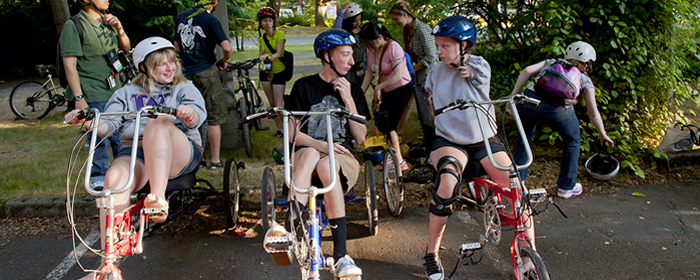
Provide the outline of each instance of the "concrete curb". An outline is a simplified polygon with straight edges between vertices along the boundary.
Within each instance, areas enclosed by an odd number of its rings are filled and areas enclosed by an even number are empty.
[[[0,198],[0,218],[23,217],[45,217],[66,216],[66,196],[43,196],[41,197],[6,198]],[[74,216],[91,216],[99,214],[96,206],[95,197],[90,195],[76,196],[73,202],[73,208]],[[240,210],[260,210],[260,198],[259,187],[241,187],[241,193]],[[223,211],[223,197],[219,196],[211,196],[206,199],[204,203],[213,207],[212,210],[219,211]]]
[[[4,198],[0,199],[1,208],[0,209],[0,217],[4,218],[13,217],[49,217],[66,215],[66,196],[45,196],[43,197],[15,198]],[[89,196],[81,196],[74,199],[74,212],[76,216],[88,216],[96,214],[95,201],[93,197]]]

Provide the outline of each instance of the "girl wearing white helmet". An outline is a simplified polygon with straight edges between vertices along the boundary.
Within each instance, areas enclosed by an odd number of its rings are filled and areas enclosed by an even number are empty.
[[[425,90],[425,81],[429,70],[438,63],[437,52],[434,38],[431,34],[431,28],[420,20],[416,18],[415,14],[411,9],[408,2],[399,0],[391,8],[389,14],[395,24],[403,29],[403,44],[406,52],[410,54],[411,58],[412,66],[415,72],[414,76],[416,85],[415,90],[415,98],[410,101],[407,108],[411,108],[415,102],[423,131],[425,144],[429,147],[434,137],[435,126],[433,113],[427,101],[428,94]],[[399,126],[399,130],[408,119],[411,109],[405,111]]]
[[[152,217],[153,221],[161,223],[167,218],[168,203],[165,197],[167,180],[194,172],[199,165],[202,153],[201,137],[198,128],[207,117],[203,99],[196,87],[181,74],[181,68],[171,42],[161,37],[151,37],[142,41],[134,48],[133,57],[139,73],[130,84],[116,91],[105,106],[105,112],[114,112],[135,111],[147,105],[161,105],[177,109],[175,121],[163,115],[156,118],[142,117],[139,121],[142,125],[138,137],[142,138],[138,152],[133,182],[128,191],[113,196],[115,211],[119,212],[130,205],[130,194],[141,189],[146,183],[150,183],[150,193],[145,200],[144,207],[157,210],[161,215]],[[121,128],[120,139],[122,143],[122,150],[117,155],[106,173],[105,188],[118,189],[126,183],[127,177],[122,174],[129,174],[131,145],[134,135],[135,116],[125,116],[120,118],[104,117],[97,129],[98,135],[103,136]],[[67,120],[78,114],[79,110],[73,110],[64,116]],[[102,249],[105,241],[104,228],[101,228]],[[86,121],[83,125],[87,128],[91,128],[91,121]],[[104,214],[101,210],[100,219],[104,220]],[[73,124],[79,124],[78,120],[74,118]]]
[[[572,105],[562,106],[543,100],[538,107],[528,104],[518,104],[517,108],[530,145],[532,147],[532,137],[536,132],[539,124],[546,124],[561,135],[563,142],[562,154],[559,177],[557,183],[559,197],[568,198],[582,193],[582,185],[577,182],[577,177],[581,138],[579,122]],[[598,133],[601,147],[607,142],[613,148],[615,143],[607,136],[602,119],[596,105],[595,92],[595,87],[588,75],[596,58],[596,51],[589,43],[578,41],[567,46],[564,59],[548,59],[526,67],[519,76],[511,94],[518,94],[531,77],[536,76],[536,80],[544,74],[546,70],[556,63],[564,65],[571,65],[577,68],[581,74],[581,83],[579,87],[586,104],[587,113]],[[515,160],[518,164],[522,164],[527,160],[522,139],[517,137],[514,153]],[[541,100],[544,99],[536,93],[533,81],[526,85],[524,94]],[[526,178],[529,169],[520,170],[522,180]],[[576,103],[573,99],[570,103]]]
[[[347,31],[353,35],[357,44],[354,49],[353,56],[354,64],[351,69],[345,76],[347,80],[354,83],[361,84],[365,73],[365,57],[366,45],[359,38],[360,29],[363,19],[363,9],[359,4],[352,2],[347,2],[338,10],[337,15],[332,28],[341,29]]]

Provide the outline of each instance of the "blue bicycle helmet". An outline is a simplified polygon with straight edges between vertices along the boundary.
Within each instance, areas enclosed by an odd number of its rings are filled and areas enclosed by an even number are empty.
[[[314,51],[317,58],[322,58],[322,51],[327,50],[335,46],[340,45],[349,45],[356,46],[356,41],[354,37],[349,32],[342,29],[329,29],[320,33],[315,39],[314,46]]]
[[[467,18],[463,16],[451,16],[442,20],[434,27],[432,31],[432,35],[436,36],[440,36],[456,38],[460,41],[470,41],[473,47],[475,44],[477,35],[477,31],[475,26],[473,22]]]

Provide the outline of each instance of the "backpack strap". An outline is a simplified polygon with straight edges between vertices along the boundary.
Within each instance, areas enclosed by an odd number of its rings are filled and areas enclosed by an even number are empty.
[[[277,52],[275,48],[272,47],[266,35],[267,34],[263,34],[263,39],[266,44],[266,45],[270,51],[274,54]]]
[[[79,18],[78,15],[79,14],[77,14],[73,16],[69,19],[73,20],[75,26],[81,42],[81,46],[84,40],[84,36],[83,32],[84,32],[82,23]]]

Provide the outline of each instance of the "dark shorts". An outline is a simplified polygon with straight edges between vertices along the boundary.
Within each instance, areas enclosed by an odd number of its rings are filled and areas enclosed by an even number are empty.
[[[183,175],[188,174],[194,171],[199,165],[201,160],[202,154],[202,149],[198,145],[191,141],[189,141],[191,144],[191,149],[190,153],[191,157],[189,162],[185,168],[179,173],[175,176],[168,179],[175,179],[180,177]],[[124,157],[131,157],[131,147],[120,150],[115,158]],[[144,163],[144,155],[143,151],[140,147],[137,151],[137,158],[140,162]]]
[[[191,80],[200,91],[204,99],[207,112],[207,119],[208,125],[221,125],[226,123],[228,114],[227,103],[223,90],[223,86],[217,65],[214,65],[208,69],[193,75],[186,77]]]
[[[395,131],[410,99],[414,94],[414,86],[409,83],[405,85],[388,92],[382,93],[382,98],[380,107],[377,113],[375,113],[375,124],[380,132],[387,134],[393,131]]]
[[[442,147],[452,147],[457,149],[463,152],[467,156],[468,160],[473,160],[480,161],[488,155],[484,142],[474,143],[476,144],[461,145],[453,143],[437,135],[432,144],[431,151],[434,151]],[[494,154],[498,152],[505,152],[506,150],[501,142],[495,137],[490,137],[489,141],[491,149]]]
[[[260,82],[271,82],[271,84],[276,85],[282,85],[286,84],[287,80],[284,74],[283,76],[284,71],[277,73],[274,74],[266,71],[261,71],[260,70],[259,75]]]

